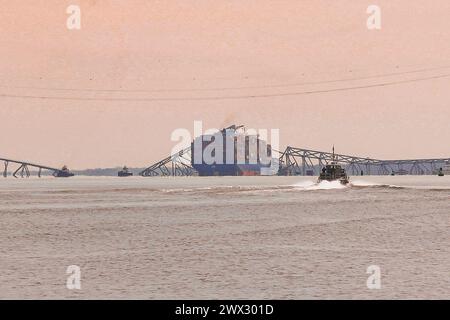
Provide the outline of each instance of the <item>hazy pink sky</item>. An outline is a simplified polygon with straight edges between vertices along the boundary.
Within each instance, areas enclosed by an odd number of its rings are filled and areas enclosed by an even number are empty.
[[[170,133],[177,128],[193,129],[193,120],[203,120],[205,127],[220,127],[235,123],[254,128],[279,128],[282,144],[328,151],[334,143],[338,152],[378,158],[405,158],[450,157],[450,77],[372,88],[305,95],[206,101],[135,101],[143,98],[193,98],[260,95],[322,90],[408,80],[450,74],[450,0],[382,0],[378,1],[352,0],[327,1],[323,0],[248,0],[180,1],[45,0],[3,1],[0,11],[0,156],[27,160],[57,166],[65,164],[74,169],[122,165],[145,166],[168,155],[175,143],[170,141]],[[82,28],[78,32],[66,29],[66,8],[71,4],[79,4],[82,12]],[[372,4],[380,5],[382,12],[382,30],[370,31],[366,28],[367,7]],[[375,74],[385,77],[297,86],[276,86],[340,79],[369,77]],[[97,101],[12,98],[4,95],[79,98],[93,98]],[[129,98],[134,101],[113,101],[104,99]],[[387,76],[387,74],[424,70],[424,71]],[[267,88],[247,88],[255,86],[275,86]],[[230,87],[236,89],[204,90]]]

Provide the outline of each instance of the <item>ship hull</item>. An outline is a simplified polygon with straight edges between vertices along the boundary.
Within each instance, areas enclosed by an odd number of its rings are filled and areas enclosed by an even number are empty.
[[[197,171],[199,176],[260,176],[263,167],[264,168],[268,166],[264,166],[257,164],[231,164],[215,165],[197,164],[193,164],[194,169]]]
[[[129,172],[119,172],[118,175],[118,177],[126,177],[133,176],[133,173]]]
[[[63,172],[59,172],[54,175],[54,176],[58,178],[66,178],[74,176],[74,174],[72,173]]]

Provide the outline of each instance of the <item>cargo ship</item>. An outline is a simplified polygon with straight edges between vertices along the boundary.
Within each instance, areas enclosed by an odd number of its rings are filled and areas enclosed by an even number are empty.
[[[191,165],[197,171],[199,176],[259,176],[271,168],[272,154],[271,145],[264,140],[260,139],[259,135],[251,135],[246,133],[244,126],[239,126],[233,125],[219,131],[218,133],[209,135],[203,135],[194,139],[191,144]],[[213,161],[204,158],[205,154],[213,158]],[[216,151],[221,153],[216,155]],[[214,139],[220,139],[218,142]]]

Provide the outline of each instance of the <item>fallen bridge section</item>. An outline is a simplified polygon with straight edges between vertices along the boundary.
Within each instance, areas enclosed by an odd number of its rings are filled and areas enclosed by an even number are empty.
[[[383,160],[346,155],[291,147],[288,146],[280,158],[280,175],[300,175],[307,176],[318,175],[323,166],[333,161],[345,166],[348,173],[352,175],[387,175],[391,174],[408,175],[429,175],[436,174],[439,169],[450,163],[450,158],[424,159],[394,160]]]
[[[278,159],[279,167],[278,175],[283,175],[318,176],[322,168],[326,165],[334,161],[345,167],[348,173],[353,176],[358,175],[428,175],[437,174],[440,168],[450,165],[450,158],[424,159],[394,160],[382,160],[328,152],[304,149],[288,146]],[[192,166],[190,162],[191,154],[191,148],[186,148],[173,155],[159,161],[142,171],[140,175],[145,177],[158,176],[188,176],[197,175],[196,170]]]
[[[7,177],[9,172],[12,172],[12,176],[16,178],[27,178],[31,176],[33,172],[36,172],[38,177],[42,176],[43,171],[49,171],[55,177],[68,177],[73,176],[73,173],[70,173],[66,167],[59,169],[43,165],[27,162],[16,160],[0,158],[0,162],[3,162],[3,168],[2,175],[5,179]]]
[[[189,176],[196,175],[197,171],[192,167],[191,162],[191,149],[192,148],[188,147],[168,157],[161,160],[147,168],[138,174],[144,177],[159,176]]]

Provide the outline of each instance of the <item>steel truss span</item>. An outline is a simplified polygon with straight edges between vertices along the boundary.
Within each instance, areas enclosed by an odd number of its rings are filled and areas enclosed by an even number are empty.
[[[38,177],[41,177],[43,171],[50,171],[53,176],[58,176],[58,174],[62,174],[63,170],[42,165],[27,162],[16,160],[0,158],[0,163],[3,162],[2,175],[5,179],[9,174],[16,178],[27,178],[31,176],[35,172]]]
[[[138,174],[145,177],[158,176],[191,176],[197,174],[196,170],[191,166],[191,149],[192,148],[188,147],[152,165]]]
[[[446,164],[450,163],[450,158],[424,159],[392,160],[385,160],[366,158],[340,154],[335,154],[335,161],[345,166],[348,173],[352,175],[388,175],[392,174],[409,175],[427,175],[436,174],[438,170]],[[280,166],[279,175],[318,175],[322,167],[333,160],[333,153],[320,151],[297,148],[288,146],[280,157]]]

